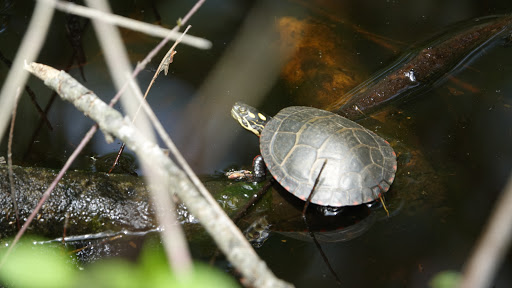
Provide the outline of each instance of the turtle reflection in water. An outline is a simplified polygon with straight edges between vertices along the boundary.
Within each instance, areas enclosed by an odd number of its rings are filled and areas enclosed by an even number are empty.
[[[279,234],[297,240],[310,242],[314,241],[310,233],[314,233],[315,239],[320,242],[337,242],[348,241],[358,237],[364,233],[379,219],[384,215],[381,213],[375,213],[374,209],[365,205],[352,206],[348,206],[334,216],[325,216],[310,209],[307,213],[307,226],[301,215],[300,201],[297,197],[290,202],[278,197],[277,203],[272,207],[279,207],[261,215],[251,215],[239,225],[244,228],[244,234],[254,247],[261,247],[268,238],[271,232]],[[277,188],[278,191],[271,191],[280,193],[281,188]]]
[[[358,124],[334,113],[310,107],[302,107],[296,106],[284,108],[274,117],[267,116],[248,105],[236,102],[230,113],[243,127],[259,136],[261,156],[255,157],[253,171],[242,175],[250,181],[262,181],[265,177],[264,163],[272,175],[288,192],[305,201],[313,193],[310,202],[325,207],[338,207],[359,205],[372,202],[388,191],[394,179],[397,167],[396,155],[389,143],[377,135]],[[329,213],[330,209],[325,209],[324,213]],[[319,174],[325,162],[325,168]]]

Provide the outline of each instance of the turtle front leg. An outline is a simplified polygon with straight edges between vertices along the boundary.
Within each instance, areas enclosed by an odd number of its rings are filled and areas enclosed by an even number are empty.
[[[236,180],[245,180],[249,182],[261,182],[265,180],[266,172],[266,168],[262,157],[263,156],[259,155],[254,158],[253,163],[253,170],[241,170],[229,171],[224,174],[229,178],[227,179]]]

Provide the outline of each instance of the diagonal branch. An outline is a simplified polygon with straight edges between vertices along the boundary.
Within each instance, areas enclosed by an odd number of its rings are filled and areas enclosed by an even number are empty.
[[[487,225],[476,245],[472,254],[465,266],[463,276],[459,287],[492,287],[492,281],[505,258],[511,245],[512,235],[512,174],[496,203]]]
[[[162,228],[161,235],[167,257],[176,276],[180,278],[189,276],[192,269],[192,262],[186,240],[181,226],[175,225],[176,220],[174,204],[167,195],[167,191],[168,183],[165,183],[166,177],[162,177],[155,166],[147,159],[139,157],[145,176],[149,183],[153,188],[150,194],[157,209],[156,215],[159,223]],[[140,89],[134,80],[126,74],[131,74],[131,64],[129,60],[128,54],[121,38],[119,31],[116,27],[97,19],[93,19],[92,23],[105,56],[105,59],[115,86],[120,90],[129,79],[129,85],[121,100],[123,107],[128,113],[134,121],[138,128],[145,133],[146,139],[155,142],[154,134],[147,117],[143,115],[135,121],[134,111],[142,96]],[[105,12],[110,12],[110,8],[107,2],[99,0],[85,0],[85,3],[92,8]]]
[[[169,37],[172,41],[177,39],[183,34],[160,26],[139,21],[113,14],[79,5],[69,2],[50,0],[43,0],[43,2],[51,3],[55,5],[55,8],[64,12],[92,19],[104,21],[103,22],[149,35],[162,38]],[[209,40],[189,35],[185,35],[182,41],[183,43],[199,49],[208,49],[213,45]]]
[[[185,204],[191,212],[202,224],[212,237],[231,263],[240,271],[249,286],[262,287],[290,287],[290,284],[278,279],[258,256],[251,246],[225,213],[218,212],[221,208],[217,205],[216,210],[210,207],[211,203],[204,198],[180,169],[164,153],[155,143],[148,141],[140,131],[127,119],[123,118],[119,112],[111,108],[97,97],[94,93],[83,86],[66,73],[42,64],[32,63],[25,68],[44,81],[46,85],[54,89],[63,99],[72,103],[81,111],[99,124],[102,130],[115,136],[121,140],[141,158],[149,159],[155,166],[164,168],[159,173],[168,178],[169,182],[174,184],[169,187],[172,193],[177,195]]]
[[[1,141],[8,123],[14,103],[16,91],[19,87],[24,87],[29,75],[23,68],[23,61],[34,61],[37,57],[45,39],[54,11],[53,6],[43,2],[37,1],[28,29],[24,36],[21,44],[18,50],[11,69],[0,92],[0,141]]]

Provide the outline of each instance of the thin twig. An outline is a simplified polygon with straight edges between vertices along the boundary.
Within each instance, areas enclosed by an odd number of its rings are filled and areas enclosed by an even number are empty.
[[[4,82],[4,85],[0,92],[0,143],[8,123],[14,103],[14,96],[18,87],[24,87],[29,76],[28,72],[23,69],[23,63],[25,60],[30,62],[36,60],[46,36],[54,11],[53,6],[45,2],[37,1],[32,18],[17,53],[10,71]]]
[[[163,58],[158,67],[156,72],[152,79],[151,84],[154,83],[155,80],[161,71],[163,70],[165,75],[169,74],[168,73],[169,66],[173,61],[174,56],[176,53],[175,49],[178,44],[182,41],[182,37],[186,34],[191,27],[189,24],[185,30],[180,38],[177,39],[174,44]]]
[[[175,224],[176,220],[174,204],[168,196],[167,190],[169,186],[168,179],[159,173],[162,167],[158,167],[150,158],[143,158],[139,152],[138,158],[141,162],[144,173],[147,180],[152,189],[150,189],[152,201],[156,208],[158,223],[162,227],[161,236],[169,263],[175,275],[179,278],[187,277],[191,274],[192,268],[192,262],[187,243],[181,226]],[[107,65],[116,87],[120,89],[128,79],[129,85],[127,90],[121,101],[124,109],[131,118],[134,119],[135,110],[139,103],[142,96],[139,86],[127,72],[132,71],[131,64],[121,36],[117,27],[96,19],[92,19],[93,26],[103,51]],[[143,115],[134,122],[137,126],[144,133],[144,137],[150,141],[156,142],[153,130],[146,116]],[[97,0],[86,0],[85,2],[89,7],[94,8],[100,11],[110,13],[110,7],[108,2]]]
[[[169,187],[173,185],[169,178],[157,171],[162,168],[155,165],[151,158],[147,158],[138,153],[138,157],[145,166],[145,171],[148,172],[145,176],[153,186],[151,190],[152,201],[156,208],[156,214],[158,222],[163,229],[160,234],[163,241],[172,272],[178,277],[182,278],[190,276],[193,268],[191,256],[185,236],[181,225],[177,224],[175,204],[170,196]],[[141,103],[148,104],[137,94],[136,96]],[[131,85],[137,85],[132,78]]]
[[[58,183],[62,178],[73,162],[80,153],[97,130],[98,128],[97,124],[91,128],[77,147],[70,156],[54,180],[43,194],[40,200],[32,212],[16,235],[13,241],[4,256],[0,263],[0,270],[7,259],[15,246],[29,226],[43,205],[49,197],[51,193]]]
[[[29,144],[24,154],[23,159],[24,161],[28,157],[32,149],[34,143],[35,143],[43,124],[43,119],[40,119],[36,127],[33,132],[29,142]],[[46,104],[46,105],[43,112],[45,115],[48,115],[54,101],[57,97],[57,93],[54,91],[51,92],[50,98]],[[67,65],[65,67],[64,71],[68,72],[74,62],[75,58],[75,53],[74,51],[70,58]]]
[[[251,208],[251,207],[256,206],[256,205],[263,197],[270,188],[272,185],[274,181],[270,178],[265,184],[246,204],[241,208],[240,208],[235,216],[233,216],[232,221],[236,224],[248,213]]]
[[[54,130],[46,115],[39,104],[36,99],[36,96],[32,89],[27,85],[26,84],[25,89],[25,90],[29,96],[33,104],[40,116],[42,121],[44,121],[44,122],[50,130]],[[12,68],[12,61],[11,61],[0,52],[0,60],[5,63],[8,68]]]
[[[314,232],[310,230],[309,225],[307,222],[306,218],[303,218],[305,224],[308,230],[309,235],[310,235],[324,262],[335,279],[337,283],[340,288],[342,286],[342,282],[336,272],[333,268],[327,256],[319,242],[316,237]]]
[[[11,191],[11,198],[15,212],[17,228],[20,229],[19,213],[18,209],[16,192],[14,180],[12,166],[12,146],[14,130],[17,107],[17,104],[21,93],[21,89],[19,87],[16,92],[15,101],[14,107],[13,107],[11,124],[9,133],[7,158],[8,168],[9,179]]]
[[[328,258],[319,242],[318,241],[314,233],[311,229],[306,216],[306,212],[308,207],[315,192],[316,187],[317,187],[320,180],[320,177],[327,163],[327,159],[324,161],[316,178],[314,184],[310,193],[303,208],[302,215],[303,220],[308,232],[317,248],[324,262],[327,266],[331,273],[335,278],[339,286],[342,286],[341,281],[339,277],[335,271],[330,263]]]
[[[173,60],[173,58],[176,52],[175,49],[178,44],[179,44],[183,37],[187,33],[191,26],[189,25],[185,30],[181,36],[181,37],[176,40],[174,44],[163,58],[158,67],[150,83],[147,88],[143,97],[144,101],[146,99],[149,92],[160,72],[164,69],[165,75],[167,75],[168,69]],[[118,164],[125,147],[125,143],[123,143],[119,149],[116,157],[108,173],[110,174]],[[132,120],[133,123],[139,114],[142,104],[141,102]]]
[[[306,220],[306,212],[309,205],[313,196],[316,191],[315,190],[318,185],[319,181],[320,181],[320,177],[326,165],[327,159],[325,159],[316,178],[313,186],[311,192],[310,192],[308,197],[305,202],[305,204],[303,208],[302,215],[303,219]]]
[[[43,1],[55,4],[55,8],[64,12],[102,21],[106,23],[143,33],[153,36],[163,38],[169,37],[172,41],[178,39],[182,34],[176,31],[173,31],[163,27],[139,21],[113,14],[79,5],[69,2],[50,0],[41,0]],[[211,49],[212,44],[209,40],[193,36],[188,35],[183,38],[183,44],[189,45],[196,48],[203,49]]]

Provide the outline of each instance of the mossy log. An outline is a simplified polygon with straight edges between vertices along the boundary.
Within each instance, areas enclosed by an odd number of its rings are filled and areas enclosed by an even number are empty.
[[[111,231],[145,231],[157,228],[157,224],[148,189],[143,178],[129,175],[98,173],[83,171],[68,171],[53,192],[38,214],[35,221],[30,225],[29,232],[40,236],[51,237],[61,237],[66,226],[66,235],[78,235]],[[21,224],[25,221],[36,206],[44,192],[57,175],[58,171],[44,168],[13,166],[13,173],[15,184],[16,196]],[[16,219],[11,196],[7,166],[0,164],[0,238],[11,237],[17,232]],[[245,194],[235,195],[238,185],[254,185],[245,183],[227,183],[216,178],[216,181],[206,181],[220,203],[227,212],[232,214],[245,204],[252,195]],[[177,205],[178,220],[184,227],[189,237],[192,231],[201,229],[200,226],[184,205]],[[231,190],[234,196],[226,196]]]
[[[35,221],[30,226],[29,231],[38,235],[53,237],[63,235],[64,223],[67,222],[66,233],[76,235],[110,230],[115,231],[122,229],[137,230],[145,230],[156,228],[156,223],[153,209],[149,203],[149,194],[142,178],[118,174],[95,173],[80,171],[69,171],[57,186],[38,214]],[[57,175],[58,171],[42,168],[13,166],[14,185],[21,224],[25,221],[36,206],[44,192]],[[0,237],[12,236],[17,231],[14,207],[10,193],[10,187],[7,166],[3,165],[0,168]]]

